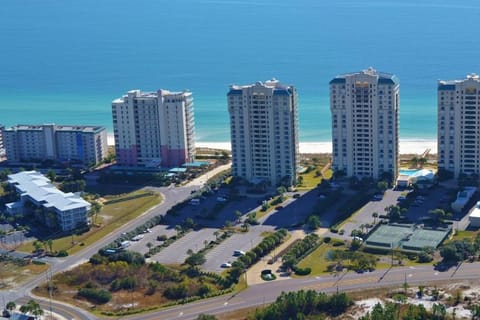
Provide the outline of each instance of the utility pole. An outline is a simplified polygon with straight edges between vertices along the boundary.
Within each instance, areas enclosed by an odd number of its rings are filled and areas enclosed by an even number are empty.
[[[391,267],[393,267],[394,263],[394,252],[393,241],[391,244]]]

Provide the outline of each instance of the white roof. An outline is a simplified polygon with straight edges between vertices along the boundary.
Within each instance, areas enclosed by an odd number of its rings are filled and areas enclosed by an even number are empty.
[[[24,171],[16,174],[8,175],[8,182],[15,185],[20,192],[27,195],[37,202],[42,204],[47,208],[54,208],[60,211],[65,211],[85,207],[91,207],[90,203],[78,196],[72,193],[64,193],[51,184],[49,179],[44,176],[40,173],[35,171]]]
[[[472,218],[480,218],[480,210],[479,208],[475,208],[471,213],[469,216],[470,220]]]

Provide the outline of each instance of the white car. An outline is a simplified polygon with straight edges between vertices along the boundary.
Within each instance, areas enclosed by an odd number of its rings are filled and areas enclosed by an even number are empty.
[[[363,239],[362,238],[357,236],[353,236],[352,239],[352,240],[356,240],[362,242],[363,242]]]
[[[219,202],[225,202],[228,200],[222,197],[217,197],[217,199],[215,199]]]
[[[221,268],[228,268],[232,267],[232,264],[228,262],[223,263],[221,264]]]

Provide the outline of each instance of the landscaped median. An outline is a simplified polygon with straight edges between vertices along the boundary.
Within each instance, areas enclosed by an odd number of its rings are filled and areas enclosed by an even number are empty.
[[[71,234],[58,238],[52,239],[52,253],[56,252],[65,251],[69,254],[73,254],[94,243],[108,234],[144,213],[149,209],[160,203],[162,199],[160,195],[151,191],[144,190],[140,190],[134,192],[117,196],[109,196],[103,197],[106,201],[96,219],[98,225],[90,227],[90,230],[81,234]],[[33,241],[24,244],[16,249],[19,251],[32,252],[35,250]]]

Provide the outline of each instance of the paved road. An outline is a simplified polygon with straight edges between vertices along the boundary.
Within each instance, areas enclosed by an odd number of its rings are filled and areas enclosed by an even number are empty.
[[[53,259],[48,262],[51,263],[50,273],[55,274],[70,269],[77,265],[86,262],[94,254],[103,247],[118,238],[121,233],[130,231],[143,224],[155,215],[164,215],[172,206],[183,201],[189,197],[192,191],[203,185],[209,178],[218,173],[229,168],[230,164],[221,166],[198,178],[181,188],[168,187],[152,188],[164,195],[162,203],[149,210],[140,216],[124,225],[106,236],[92,245],[72,256],[60,259]],[[35,287],[45,282],[45,275],[40,275],[29,280],[29,282],[21,285],[13,290],[4,290],[0,291],[0,298],[4,301],[24,301],[21,299],[28,299],[32,297],[31,290]],[[58,302],[53,302],[54,311],[60,314],[65,313],[68,309],[70,319],[95,319],[95,317],[84,310]],[[35,297],[39,302],[42,298]]]
[[[220,314],[273,302],[282,291],[296,291],[302,289],[306,290],[311,289],[329,293],[340,291],[358,290],[382,287],[401,286],[407,278],[408,285],[426,284],[441,281],[455,281],[471,279],[477,279],[480,263],[467,263],[462,265],[457,269],[453,268],[446,272],[436,272],[431,266],[394,268],[390,270],[380,270],[373,272],[361,274],[353,273],[344,273],[337,276],[333,276],[292,279],[271,282],[253,286],[235,295],[228,295],[179,306],[148,314],[131,316],[126,319],[148,320],[159,319],[169,320],[174,318],[183,320],[194,319],[201,313],[212,314]]]
[[[163,194],[164,198],[163,202],[159,205],[151,209],[136,219],[131,221],[103,238],[94,244],[74,255],[65,258],[50,260],[51,264],[51,271],[53,274],[70,269],[77,265],[85,262],[100,249],[113,241],[123,232],[127,232],[144,223],[152,217],[160,214],[164,215],[168,209],[177,203],[182,201],[190,195],[191,190],[196,189],[195,185],[179,188],[174,188],[164,187],[155,189]],[[4,301],[14,301],[26,297],[32,297],[30,292],[34,287],[39,285],[45,281],[45,275],[39,275],[18,287],[13,290],[6,290],[0,291],[0,298]],[[57,305],[63,308],[70,308],[70,312],[75,315],[74,319],[94,319],[90,314],[83,310],[72,306],[70,307],[55,303],[55,313]]]

